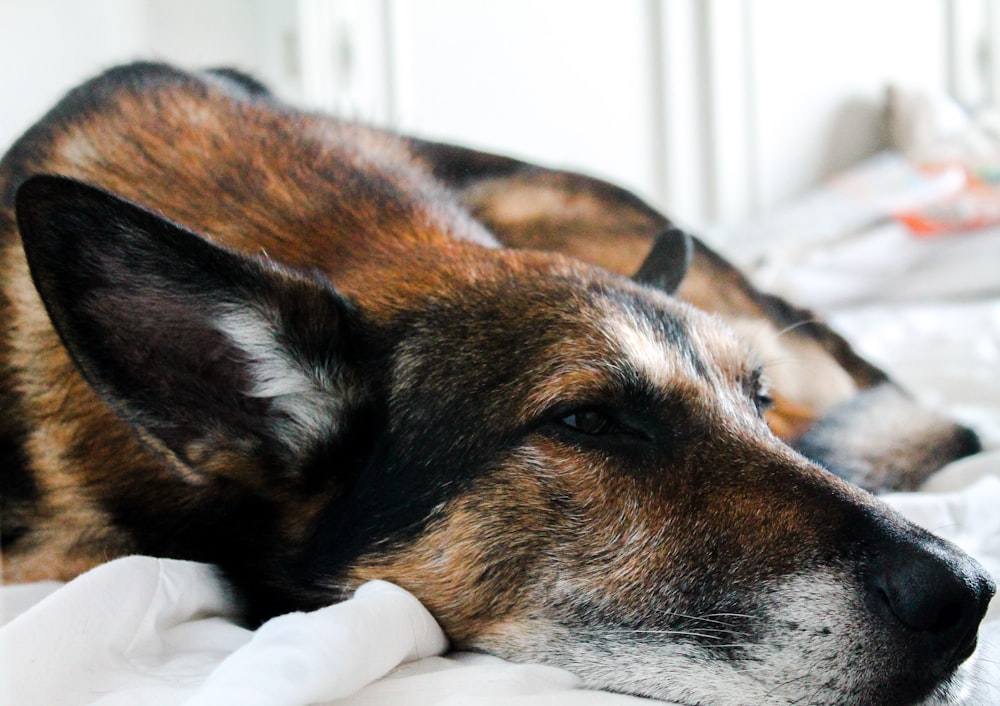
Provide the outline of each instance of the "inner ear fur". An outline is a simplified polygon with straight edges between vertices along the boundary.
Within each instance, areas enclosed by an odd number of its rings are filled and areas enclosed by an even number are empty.
[[[23,183],[16,196],[16,216],[31,274],[53,324],[77,366],[94,390],[182,475],[193,480],[250,459],[289,479],[298,478],[318,453],[336,444],[363,392],[352,350],[354,312],[350,304],[326,283],[223,248],[135,204],[97,188],[64,177],[36,176]]]

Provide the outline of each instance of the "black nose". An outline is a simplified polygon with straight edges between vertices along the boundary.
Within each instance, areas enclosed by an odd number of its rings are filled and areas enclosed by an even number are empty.
[[[902,540],[882,548],[872,564],[867,587],[868,599],[872,609],[906,633],[910,643],[920,652],[924,652],[922,661],[933,670],[945,673],[969,657],[975,649],[978,629],[995,590],[995,584],[981,566],[955,547],[937,538],[929,536],[915,540]]]
[[[983,450],[983,446],[979,437],[972,429],[962,426],[956,426],[953,435],[952,441],[953,453],[956,458],[961,458],[978,453]]]

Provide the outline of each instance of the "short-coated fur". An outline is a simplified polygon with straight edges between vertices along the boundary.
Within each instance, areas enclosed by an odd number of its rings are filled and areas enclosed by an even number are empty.
[[[810,314],[756,291],[731,265],[627,192],[588,177],[404,137],[288,107],[235,71],[188,73],[161,65],[137,64],[113,70],[75,90],[15,144],[0,164],[0,483],[5,579],[68,578],[115,555],[139,552],[215,563],[232,586],[248,622],[341,600],[368,578],[396,581],[426,603],[456,647],[570,668],[596,687],[696,704],[910,704],[946,697],[958,688],[994,584],[961,550],[911,525],[832,469],[871,489],[912,486],[939,465],[978,448],[972,432],[922,409]],[[869,439],[858,420],[885,413],[908,422],[905,431]],[[773,371],[765,366],[777,348],[804,364]]]

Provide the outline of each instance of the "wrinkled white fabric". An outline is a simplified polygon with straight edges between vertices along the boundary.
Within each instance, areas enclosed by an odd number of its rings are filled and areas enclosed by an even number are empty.
[[[185,706],[216,706],[221,703],[237,703],[243,706],[298,706],[346,697],[386,674],[401,663],[441,654],[447,647],[447,640],[434,619],[412,595],[398,587],[383,581],[373,581],[359,588],[352,600],[308,613],[295,613],[276,617],[258,629],[249,644],[243,646],[217,667]]]

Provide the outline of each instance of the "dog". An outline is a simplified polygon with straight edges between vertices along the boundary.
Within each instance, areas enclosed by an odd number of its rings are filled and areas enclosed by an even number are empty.
[[[252,79],[227,69],[194,73],[147,62],[113,69],[74,90],[14,145],[0,164],[0,402],[3,569],[7,580],[67,579],[111,557],[137,552],[213,563],[232,587],[247,624],[343,600],[369,578],[392,580],[419,597],[457,647],[570,669],[596,688],[694,704],[912,704],[948,698],[960,685],[995,585],[982,568],[956,547],[908,523],[865,490],[912,485],[939,464],[977,450],[973,432],[922,410],[832,331],[782,300],[759,293],[731,265],[629,193],[588,177],[407,137],[293,109]],[[777,345],[802,365],[765,368]],[[872,439],[871,415],[904,421]]]

